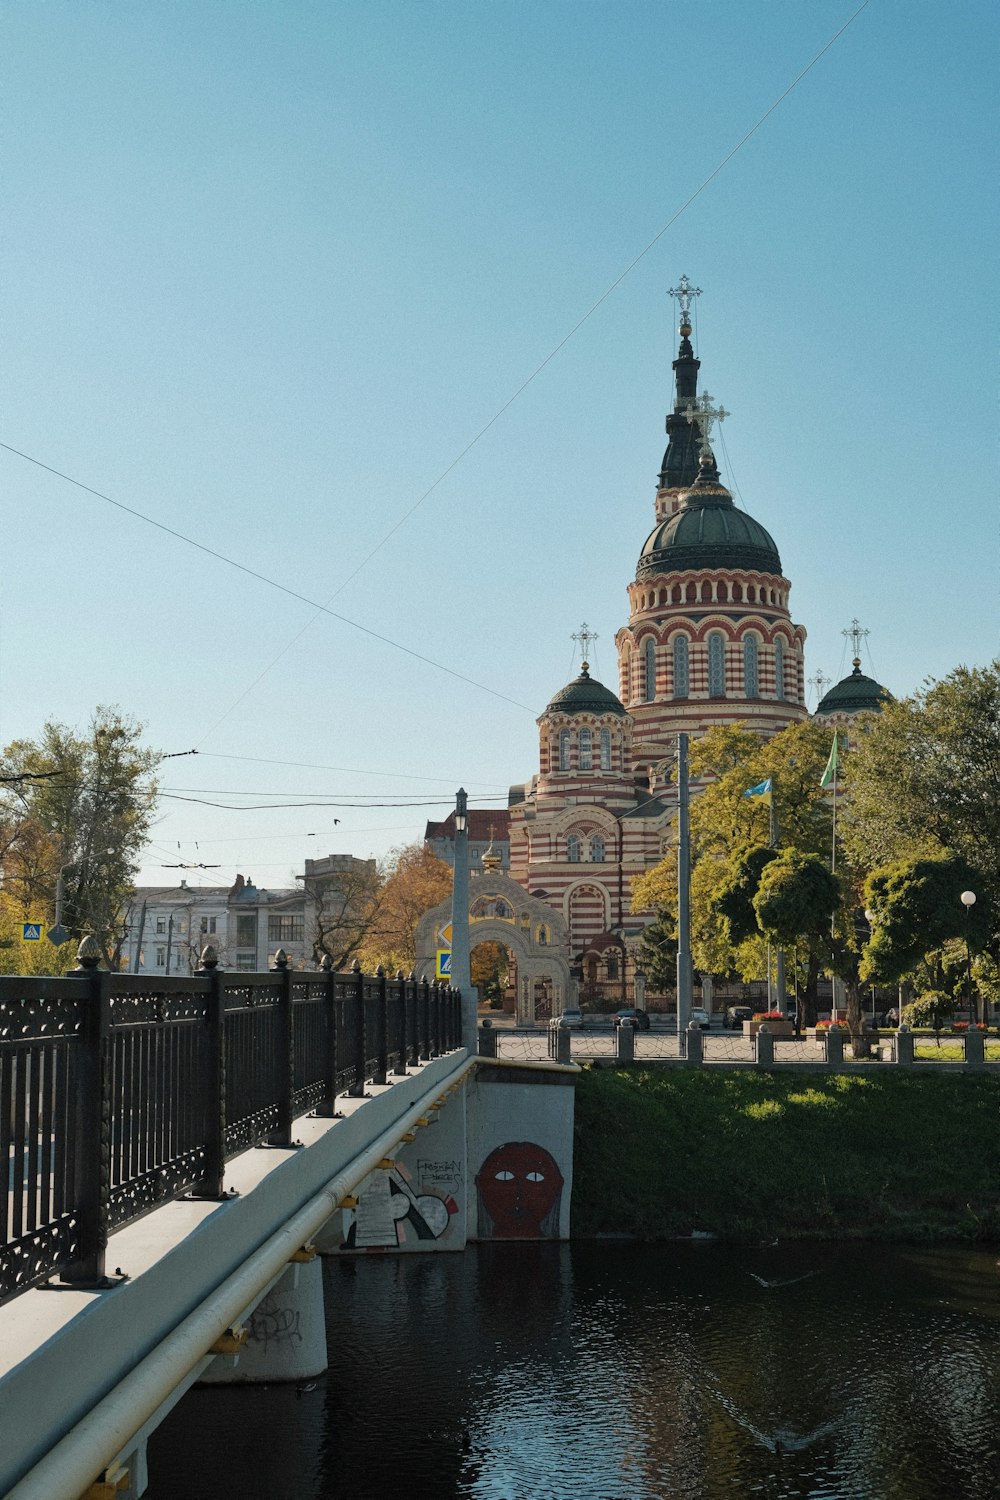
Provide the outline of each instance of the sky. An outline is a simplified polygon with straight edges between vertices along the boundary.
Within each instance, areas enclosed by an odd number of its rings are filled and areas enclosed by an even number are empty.
[[[960,0],[946,11],[923,0],[709,0],[529,0],[453,3],[185,0],[6,0],[3,33],[1,487],[5,555],[0,577],[0,743],[36,736],[49,718],[83,729],[98,702],[132,715],[170,761],[141,881],[288,886],[306,858],[337,852],[382,857],[446,814],[461,783],[475,806],[505,806],[507,788],[537,772],[537,714],[579,668],[571,634],[590,624],[592,674],[616,688],[615,632],[628,620],[627,586],[652,520],[676,348],[676,309],[666,292],[686,273],[700,288],[695,335],[702,385],[729,410],[717,456],[737,500],[775,537],[806,642],[806,674],[838,679],[851,669],[844,629],[856,617],[868,631],[862,664],[898,697],[951,670],[998,656],[1000,541],[997,480],[996,103],[999,15],[992,0]]]

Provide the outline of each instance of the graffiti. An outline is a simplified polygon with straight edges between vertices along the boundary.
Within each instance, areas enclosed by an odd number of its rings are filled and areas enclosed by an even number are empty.
[[[301,1313],[297,1310],[277,1305],[272,1296],[268,1296],[250,1316],[248,1332],[250,1340],[262,1346],[262,1352],[266,1354],[271,1347],[285,1343],[301,1344],[304,1338],[300,1330]]]
[[[449,1192],[414,1192],[410,1185],[409,1172],[398,1161],[392,1170],[379,1172],[371,1178],[361,1194],[342,1246],[344,1250],[398,1249],[411,1241],[427,1241],[441,1239],[460,1210],[455,1196]],[[461,1178],[461,1165],[457,1161],[432,1164],[448,1170],[449,1174],[443,1182],[454,1182],[457,1189]]]
[[[564,1178],[553,1156],[541,1146],[528,1142],[509,1142],[496,1148],[485,1160],[475,1179],[478,1195],[478,1230],[480,1239],[529,1239],[558,1237],[562,1190]]]
[[[462,1162],[456,1158],[450,1160],[442,1161],[419,1159],[416,1165],[416,1175],[422,1186],[460,1185],[462,1177]]]

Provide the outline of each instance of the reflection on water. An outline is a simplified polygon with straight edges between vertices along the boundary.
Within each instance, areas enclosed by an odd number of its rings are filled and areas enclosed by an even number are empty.
[[[718,1246],[602,1244],[573,1246],[494,1244],[460,1254],[330,1260],[325,1263],[331,1369],[313,1388],[198,1389],[185,1398],[150,1443],[150,1500],[380,1500],[393,1492],[415,1500],[691,1500],[759,1495],[768,1500],[994,1500],[1000,1490],[1000,1330],[996,1253],[804,1244],[747,1251]]]

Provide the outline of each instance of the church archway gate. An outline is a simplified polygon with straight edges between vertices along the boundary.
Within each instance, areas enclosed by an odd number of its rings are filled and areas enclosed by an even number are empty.
[[[545,993],[552,1016],[578,1004],[576,981],[571,977],[568,935],[565,921],[547,902],[529,895],[508,876],[474,874],[470,882],[469,913],[493,902],[513,910],[513,920],[494,917],[470,918],[470,951],[486,941],[504,945],[514,958],[517,970],[517,1018],[519,1025],[536,1023],[536,996]],[[417,972],[435,973],[437,932],[451,920],[451,903],[448,899],[424,915],[416,931]]]

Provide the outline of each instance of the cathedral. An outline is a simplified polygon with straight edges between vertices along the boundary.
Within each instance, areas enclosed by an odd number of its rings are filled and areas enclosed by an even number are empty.
[[[509,870],[496,894],[516,908],[518,891],[552,910],[568,944],[571,980],[518,988],[518,1015],[529,1021],[575,1001],[574,990],[632,1000],[642,918],[631,914],[631,882],[661,859],[670,844],[676,797],[667,784],[675,761],[678,732],[698,736],[714,726],[736,724],[768,737],[807,715],[804,678],[805,627],[792,621],[790,589],[775,541],[761,523],[737,506],[721,480],[711,444],[712,427],[728,414],[699,388],[700,361],[692,348],[691,304],[700,291],[683,276],[671,293],[681,309],[672,406],[666,417],[667,446],[658,476],[652,528],[639,548],[635,576],[627,587],[630,614],[617,635],[618,692],[592,678],[586,658],[577,677],[555,694],[539,719],[538,773],[510,790],[506,827],[497,819],[497,834],[509,836]],[[848,723],[854,713],[877,708],[888,694],[872,679],[860,675],[856,621],[854,674],[827,693],[816,712],[828,723]],[[585,658],[591,637],[585,625],[578,636]],[[496,857],[473,886],[495,875]],[[531,954],[531,968],[537,975],[539,954]]]

